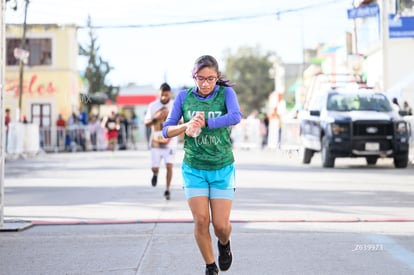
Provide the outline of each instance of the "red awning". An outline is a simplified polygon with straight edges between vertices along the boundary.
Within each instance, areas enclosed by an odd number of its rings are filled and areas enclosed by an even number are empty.
[[[144,105],[148,105],[148,104],[153,101],[158,97],[155,95],[118,95],[117,98],[117,105],[126,106]]]

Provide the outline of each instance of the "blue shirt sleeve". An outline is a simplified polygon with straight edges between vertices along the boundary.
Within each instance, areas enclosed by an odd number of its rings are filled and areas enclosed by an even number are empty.
[[[225,102],[227,110],[227,114],[223,116],[215,118],[209,118],[208,120],[208,124],[210,129],[226,127],[238,124],[241,120],[242,116],[239,105],[238,101],[237,96],[233,88],[229,87],[225,87]]]
[[[173,107],[166,120],[163,124],[162,135],[163,133],[164,138],[167,138],[167,131],[168,127],[174,125],[178,125],[179,122],[182,116],[182,105],[183,105],[186,94],[186,90],[182,90],[178,95],[174,101]]]

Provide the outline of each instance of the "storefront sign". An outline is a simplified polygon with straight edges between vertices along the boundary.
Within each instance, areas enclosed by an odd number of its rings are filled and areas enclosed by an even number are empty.
[[[28,83],[24,83],[23,86],[23,94],[36,95],[34,94],[43,95],[47,94],[49,95],[54,94],[58,91],[55,85],[52,81],[48,82],[40,82],[37,75],[32,75]],[[6,93],[13,93],[15,97],[19,97],[19,83],[18,79],[6,79],[6,83],[5,88]]]
[[[349,19],[361,18],[368,17],[373,17],[378,15],[379,13],[379,6],[376,4],[372,4],[374,5],[370,5],[357,8],[349,9],[347,10],[348,18]]]
[[[402,17],[397,16],[393,14],[389,16],[389,38],[414,38],[414,18],[413,16],[409,17],[408,16]]]

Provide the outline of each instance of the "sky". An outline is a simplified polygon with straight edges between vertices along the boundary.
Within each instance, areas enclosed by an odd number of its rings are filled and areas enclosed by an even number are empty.
[[[207,1],[191,0],[119,0],[115,1],[101,0],[30,0],[28,7],[27,23],[46,23],[86,25],[88,15],[92,16],[92,25],[101,27],[94,30],[100,46],[99,53],[113,68],[107,79],[113,85],[125,85],[129,83],[158,87],[165,80],[174,87],[193,84],[191,70],[197,57],[206,54],[213,55],[219,61],[220,69],[224,71],[223,59],[226,52],[235,54],[240,47],[259,47],[264,52],[274,52],[286,63],[302,63],[302,48],[313,48],[319,43],[338,44],[344,41],[346,31],[350,31],[351,21],[347,19],[347,10],[353,6],[351,0],[258,0],[254,1],[244,0],[213,0]],[[13,0],[7,4],[5,18],[7,23],[22,23],[24,19],[24,0],[17,0],[17,11],[12,10]],[[81,45],[88,45],[87,29],[81,27],[78,32],[78,40]],[[79,68],[85,67],[85,60],[79,57]]]

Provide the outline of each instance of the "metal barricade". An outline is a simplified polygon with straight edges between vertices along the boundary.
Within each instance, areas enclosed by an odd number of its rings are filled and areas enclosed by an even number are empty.
[[[119,129],[118,132],[118,150],[126,150],[128,146],[129,134],[130,129],[129,125],[121,124]]]
[[[8,133],[8,146],[7,150],[12,154],[16,155],[24,153],[26,151],[38,151],[42,150],[46,152],[60,152],[97,151],[107,150],[106,130],[100,124],[92,125],[81,125],[77,124],[64,127],[51,126],[45,127],[39,127],[35,125],[17,123],[10,125],[10,129]],[[126,126],[122,124],[119,129],[118,138],[117,150],[137,149],[140,135],[138,125],[131,124]],[[31,129],[29,134],[25,135],[25,130]],[[37,143],[37,148],[33,145]],[[33,134],[34,130],[37,134]],[[27,127],[22,125],[29,125]]]
[[[45,151],[50,151],[54,150],[54,147],[52,139],[52,131],[51,127],[40,127],[39,130],[39,139],[40,147]]]
[[[56,142],[55,151],[64,151],[66,147],[65,145],[66,143],[66,128],[64,127],[59,126],[57,127],[56,128]]]
[[[299,150],[300,148],[300,129],[299,120],[297,119],[284,119],[283,122],[281,131],[280,148],[282,150],[290,151],[295,150]]]
[[[123,143],[124,142],[127,149],[131,149],[136,150],[138,147],[138,142],[142,139],[140,134],[139,127],[137,124],[128,124],[128,127],[126,128],[125,139],[123,139]]]
[[[408,122],[410,134],[409,141],[409,159],[413,164],[414,162],[414,116],[404,116],[404,120]]]
[[[57,152],[68,151],[72,152],[81,151],[86,151],[90,148],[88,146],[90,138],[89,132],[87,126],[83,125],[71,125],[67,127],[58,127],[54,126],[40,127],[39,130],[39,141],[41,149],[47,152]]]
[[[232,128],[231,137],[233,144],[233,148],[246,149],[257,149],[261,147],[262,142],[262,138],[260,128],[260,120],[256,118],[241,119],[243,120],[237,125]]]
[[[67,152],[68,151],[74,152],[79,151],[87,151],[88,148],[87,145],[90,140],[89,131],[86,125],[71,125],[66,128],[67,131],[66,136],[66,141],[65,143]]]
[[[24,125],[21,123],[17,123],[11,122],[13,123],[10,123],[8,128],[6,140],[6,152],[9,156],[12,155],[19,155],[23,153],[24,151]]]
[[[23,148],[24,154],[30,155],[34,155],[38,153],[40,150],[40,141],[39,130],[39,126],[36,124],[28,123],[30,124],[23,124],[24,126],[24,130],[25,134],[24,135]]]
[[[7,134],[6,141],[6,157],[11,158],[37,154],[40,150],[40,142],[39,129],[38,125],[30,123],[9,123],[9,130],[5,133]]]

